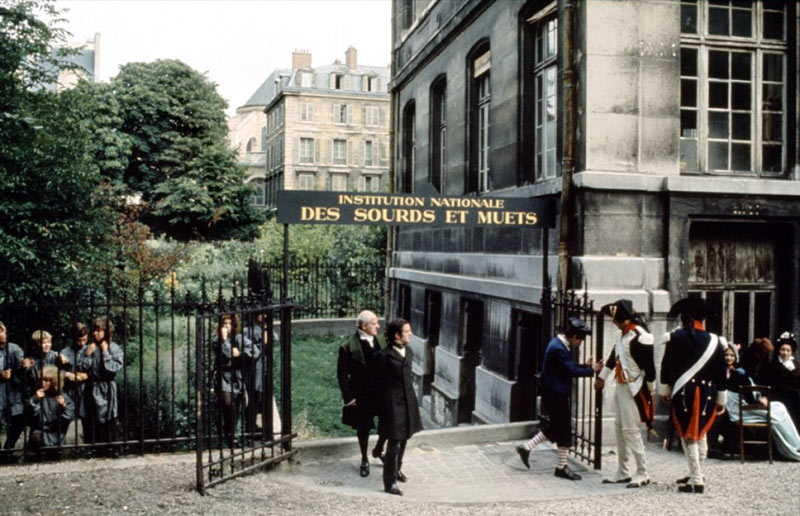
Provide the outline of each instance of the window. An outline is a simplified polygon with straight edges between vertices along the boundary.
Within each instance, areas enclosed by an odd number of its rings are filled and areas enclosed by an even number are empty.
[[[341,90],[346,88],[345,83],[345,74],[331,74],[330,85],[331,89]]]
[[[442,182],[442,177],[445,169],[446,149],[446,79],[441,77],[434,82],[431,91],[431,173],[429,181],[437,191],[441,192]]]
[[[300,77],[300,86],[303,88],[311,88],[312,86],[312,81],[313,77],[312,73],[306,72],[301,72],[299,73]]]
[[[344,124],[349,123],[349,111],[348,105],[342,104],[334,104],[332,107],[332,119],[333,123],[338,124]]]
[[[300,103],[300,121],[314,121],[314,104],[310,103]]]
[[[251,181],[250,183],[255,189],[253,194],[250,199],[250,204],[254,206],[263,206],[265,203],[265,179],[258,178]]]
[[[469,64],[469,108],[468,112],[469,128],[469,174],[466,186],[467,193],[482,193],[489,190],[490,125],[490,103],[491,99],[490,80],[491,57],[488,42],[480,44],[470,53]]]
[[[741,173],[767,176],[780,174],[785,170],[786,154],[786,66],[787,44],[785,6],[778,2],[712,0],[690,1],[681,2],[681,28],[680,141],[681,171],[687,173]]]
[[[380,90],[380,78],[376,76],[371,76],[364,75],[362,78],[362,91],[367,92],[376,92]]]
[[[534,159],[535,181],[556,177],[557,173],[557,69],[556,61],[557,55],[557,19],[554,13],[534,23],[532,28],[534,35],[534,60],[532,69],[534,90]]]
[[[364,148],[364,166],[375,166],[374,152],[375,154],[375,146],[373,140],[366,140]]]
[[[314,163],[314,138],[300,138],[300,146],[299,159],[300,163]]]
[[[343,165],[347,164],[347,141],[342,139],[334,139],[333,142],[333,164],[338,165]]]
[[[255,151],[256,142],[256,138],[251,138],[247,141],[246,148],[246,152],[249,154]]]
[[[365,125],[370,126],[374,126],[379,125],[379,108],[376,106],[365,106]]]
[[[364,174],[359,179],[359,190],[363,192],[380,192],[380,176],[374,175],[368,175]]]
[[[336,173],[331,175],[331,191],[347,191],[347,174]]]
[[[403,113],[403,137],[402,141],[403,149],[402,153],[403,165],[402,173],[400,179],[401,183],[399,187],[400,192],[408,193],[412,193],[413,178],[415,167],[415,106],[412,100],[406,106]]]
[[[400,4],[401,14],[400,12],[401,29],[408,29],[412,24],[414,20],[414,0],[402,0]]]
[[[314,190],[314,183],[315,177],[314,173],[300,172],[297,176],[298,190]]]

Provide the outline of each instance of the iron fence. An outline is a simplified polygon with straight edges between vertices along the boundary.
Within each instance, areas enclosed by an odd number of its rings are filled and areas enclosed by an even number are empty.
[[[355,317],[364,307],[369,307],[379,314],[384,304],[385,264],[378,261],[354,265],[336,264],[317,261],[311,262],[295,261],[289,263],[288,295],[295,305],[293,315],[295,319]],[[283,266],[281,262],[263,264],[270,278],[277,279],[282,277]]]
[[[597,360],[603,358],[604,351],[603,334],[603,315],[593,310],[593,301],[589,299],[587,287],[583,296],[576,295],[574,291],[559,290],[543,294],[542,301],[544,325],[544,343],[549,342],[557,329],[566,327],[567,320],[571,317],[576,317],[592,325],[592,335],[587,336],[583,345],[573,351],[573,359],[580,363],[585,363],[590,356]],[[593,378],[574,378],[571,400],[571,411],[573,424],[572,443],[569,451],[583,461],[593,465],[596,470],[601,468],[602,435],[602,406],[603,398],[602,391],[593,391]]]
[[[109,283],[104,289],[75,291],[72,296],[56,302],[0,304],[0,318],[7,331],[7,343],[0,347],[0,371],[9,371],[0,376],[0,439],[4,446],[0,453],[0,462],[55,460],[64,457],[114,456],[195,449],[198,444],[196,411],[198,362],[196,352],[198,325],[220,311],[237,311],[248,314],[276,310],[264,293],[241,287],[248,284],[243,278],[218,287],[216,296],[207,294],[204,283],[199,293],[178,293],[174,286],[139,284],[138,289],[114,291]],[[42,391],[41,372],[44,365],[57,366],[59,381],[64,381],[63,390]],[[49,353],[30,337],[37,331],[47,332],[52,347]],[[96,343],[91,352],[94,324],[97,320],[106,335],[106,344]],[[88,327],[88,343],[77,342],[76,327],[79,322]],[[279,388],[275,395],[282,407],[291,402],[289,394],[282,400]],[[273,364],[270,349],[263,357],[270,371]],[[218,429],[214,429],[203,437],[216,442]],[[22,360],[10,343],[18,343]],[[272,386],[271,373],[264,383]],[[41,433],[47,435],[43,444],[40,439]]]

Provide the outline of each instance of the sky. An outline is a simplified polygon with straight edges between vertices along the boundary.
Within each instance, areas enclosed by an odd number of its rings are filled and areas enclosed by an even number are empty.
[[[391,0],[56,0],[56,7],[69,10],[62,15],[67,21],[63,25],[72,35],[70,41],[90,41],[96,32],[100,32],[100,80],[106,82],[117,74],[120,65],[130,62],[150,62],[159,59],[179,59],[202,73],[218,85],[218,92],[229,103],[228,114],[233,114],[236,107],[243,105],[275,68],[291,68],[291,53],[298,48],[312,53],[312,66],[328,65],[339,59],[343,62],[346,49],[352,45],[357,49],[359,65],[389,66],[391,55]]]

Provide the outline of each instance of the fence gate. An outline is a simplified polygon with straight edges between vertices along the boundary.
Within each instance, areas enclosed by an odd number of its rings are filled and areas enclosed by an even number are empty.
[[[204,494],[208,488],[246,473],[271,466],[291,457],[297,452],[292,449],[291,406],[291,302],[271,304],[210,307],[196,318],[196,467],[197,490]],[[275,319],[280,321],[279,339],[275,336]]]
[[[587,294],[578,297],[574,291],[557,290],[549,295],[544,294],[542,299],[544,343],[549,342],[556,330],[564,327],[569,317],[578,317],[592,326],[592,333],[577,350],[573,350],[573,359],[584,364],[590,355],[596,360],[603,358],[603,314],[593,311],[593,301],[589,299]],[[579,459],[594,466],[598,471],[601,467],[602,435],[602,407],[603,395],[602,391],[594,391],[593,386],[594,378],[574,378],[571,399],[571,410],[573,426],[572,442],[569,451]]]

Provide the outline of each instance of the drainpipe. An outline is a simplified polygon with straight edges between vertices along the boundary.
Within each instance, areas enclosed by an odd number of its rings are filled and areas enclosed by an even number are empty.
[[[390,80],[387,86],[390,87],[390,98],[389,113],[390,117],[388,151],[389,166],[388,175],[389,192],[395,192],[395,164],[394,160],[395,132],[395,123],[396,119],[395,110],[398,95],[394,83],[396,68],[395,48],[396,36],[396,18],[397,4],[394,0],[392,4],[391,27],[391,43]],[[395,246],[396,226],[387,226],[386,251],[384,316],[387,321],[391,318],[392,283],[389,276],[389,272],[392,265],[392,256]]]
[[[574,206],[574,200],[572,190],[572,180],[575,167],[576,127],[576,79],[574,58],[575,22],[575,0],[563,0],[562,5],[562,15],[561,19],[563,30],[562,48],[563,62],[563,99],[562,160],[561,164],[562,172],[562,186],[560,198],[561,208],[560,212],[558,254],[559,272],[559,288],[565,290],[569,288],[569,268],[570,262],[569,245]]]

